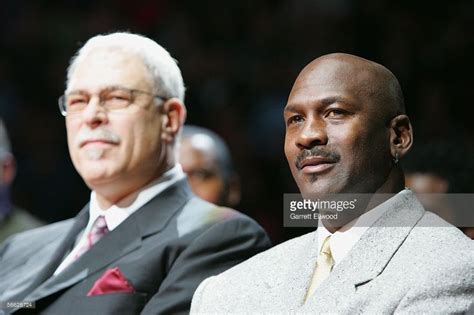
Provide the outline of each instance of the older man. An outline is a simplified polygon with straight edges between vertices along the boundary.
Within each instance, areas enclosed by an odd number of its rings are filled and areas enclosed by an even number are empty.
[[[191,311],[195,313],[340,313],[344,314],[365,313],[371,314],[392,313],[460,313],[468,310],[474,299],[474,244],[457,229],[423,208],[411,191],[404,189],[404,176],[399,162],[412,145],[412,129],[404,108],[402,93],[398,81],[391,72],[379,64],[348,54],[332,54],[318,58],[305,67],[299,75],[290,94],[284,113],[286,128],[285,151],[292,173],[303,197],[336,198],[342,193],[368,193],[370,198],[363,198],[364,202],[336,218],[328,216],[321,220],[317,231],[289,241],[258,255],[219,275],[205,280],[195,293]]]
[[[183,129],[182,139],[180,145],[180,163],[187,176],[191,188],[196,195],[205,200],[220,205],[234,207],[240,202],[240,186],[239,179],[234,169],[232,159],[228,148],[223,139],[214,132],[206,128],[190,125],[186,125]]]
[[[0,299],[5,312],[26,312],[54,314],[96,314],[175,313],[189,310],[192,295],[200,281],[206,277],[220,272],[242,261],[269,246],[269,241],[264,232],[255,222],[234,210],[218,207],[192,195],[177,159],[175,146],[187,111],[183,105],[184,87],[179,68],[169,54],[155,42],[142,36],[125,33],[116,33],[91,38],[72,60],[67,75],[66,91],[59,101],[61,112],[65,116],[69,150],[74,166],[92,191],[90,202],[75,218],[18,235],[13,238],[0,249]]]

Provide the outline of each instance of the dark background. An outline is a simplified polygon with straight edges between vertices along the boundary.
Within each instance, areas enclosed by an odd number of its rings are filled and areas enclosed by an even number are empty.
[[[65,72],[69,59],[88,38],[99,33],[123,30],[140,33],[152,38],[168,49],[179,62],[187,88],[188,123],[205,126],[218,132],[229,144],[243,183],[243,198],[239,209],[253,217],[265,227],[275,242],[303,233],[302,229],[284,229],[282,225],[283,193],[297,192],[283,153],[284,126],[282,112],[288,94],[299,71],[313,59],[325,53],[342,52],[352,53],[379,62],[391,69],[399,79],[405,94],[407,108],[415,129],[415,144],[443,139],[460,146],[472,146],[474,127],[472,123],[474,91],[473,84],[473,1],[452,1],[440,3],[432,1],[340,0],[209,1],[125,0],[109,1],[80,0],[58,1],[13,1],[2,1],[0,13],[0,115],[5,119],[18,163],[18,174],[13,189],[14,202],[50,222],[74,216],[89,199],[89,191],[75,171],[68,155],[64,121],[57,108],[57,97],[63,93]]]

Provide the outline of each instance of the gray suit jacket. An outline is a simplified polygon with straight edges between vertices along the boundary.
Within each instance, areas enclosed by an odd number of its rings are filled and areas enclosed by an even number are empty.
[[[62,314],[136,314],[141,312],[148,314],[165,314],[189,311],[192,296],[199,283],[207,277],[219,273],[269,247],[269,241],[264,231],[253,220],[231,209],[221,208],[197,198],[190,192],[185,178],[165,190],[130,216],[115,229],[106,235],[76,261],[55,277],[53,273],[65,256],[71,249],[78,234],[88,223],[88,205],[75,218],[22,233],[10,238],[0,249],[0,301],[7,302],[32,301],[37,303],[31,313]],[[114,268],[118,268],[135,292],[117,292],[88,296],[91,288]],[[16,310],[5,305],[4,311],[8,313]],[[15,313],[24,313],[29,309],[18,309]]]
[[[333,270],[330,275],[316,290],[305,305],[304,299],[314,268],[317,256],[317,239],[315,231],[281,244],[246,261],[219,275],[206,279],[198,288],[193,298],[191,313],[213,313],[217,314],[232,313],[329,313],[350,314],[359,313],[380,314],[403,313],[438,313],[442,314],[463,312],[469,309],[474,300],[474,243],[457,229],[433,214],[425,211],[412,192],[397,195],[383,204],[388,209],[375,224],[368,229],[348,254]]]

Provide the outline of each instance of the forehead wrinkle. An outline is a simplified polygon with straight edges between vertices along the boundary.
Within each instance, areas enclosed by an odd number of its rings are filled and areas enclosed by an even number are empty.
[[[358,107],[361,102],[359,95],[353,91],[351,87],[329,73],[328,74],[322,74],[308,73],[308,77],[300,76],[297,80],[290,94],[287,107],[286,106],[285,111],[297,111],[302,109],[297,107],[327,107],[333,104],[339,104],[354,107],[354,106]]]
[[[100,92],[111,92],[117,90],[129,90],[130,88],[120,85],[104,85],[103,87],[99,88]],[[84,89],[76,89],[68,92],[68,94],[90,94]]]
[[[315,86],[323,83],[334,86],[337,89],[347,91],[362,104],[368,104],[368,109],[373,112],[377,112],[381,118],[391,117],[398,113],[404,113],[403,100],[403,96],[397,79],[390,71],[381,65],[376,63],[359,57],[343,54],[332,54],[318,58],[305,67],[298,77],[297,81],[303,82],[316,81]]]

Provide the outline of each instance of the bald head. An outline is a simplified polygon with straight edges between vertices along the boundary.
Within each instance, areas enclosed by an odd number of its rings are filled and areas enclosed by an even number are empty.
[[[296,80],[295,85],[300,81],[304,81],[311,82],[315,76],[324,76],[326,80],[354,91],[354,95],[358,96],[364,102],[369,101],[377,112],[383,114],[384,120],[389,119],[400,114],[405,114],[404,97],[399,82],[393,73],[385,67],[372,61],[353,55],[341,53],[334,53],[319,57],[307,65],[301,72]]]
[[[403,174],[398,162],[411,147],[412,133],[409,119],[405,114],[402,92],[397,79],[390,71],[381,65],[356,56],[338,53],[323,56],[314,60],[301,71],[294,84],[284,111],[284,117],[286,125],[285,152],[293,175],[303,195],[310,195],[314,193],[325,193],[354,192],[362,193],[385,192],[397,192],[403,188]]]
[[[180,162],[188,178],[191,187],[195,194],[204,199],[210,202],[226,206],[236,206],[240,200],[240,186],[237,175],[234,170],[230,153],[226,144],[222,138],[215,133],[208,129],[196,126],[187,125],[183,127],[182,139],[180,149]]]

